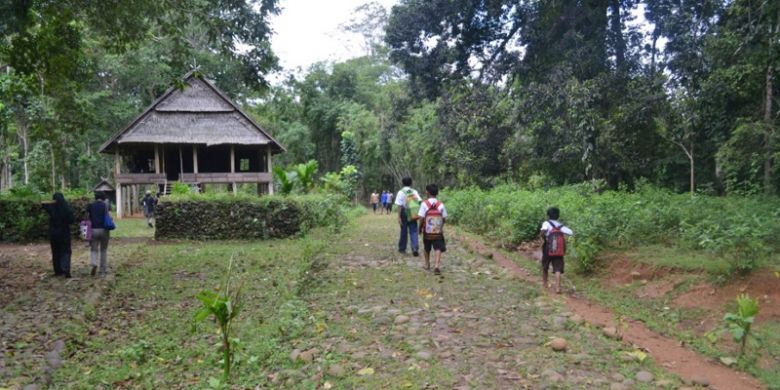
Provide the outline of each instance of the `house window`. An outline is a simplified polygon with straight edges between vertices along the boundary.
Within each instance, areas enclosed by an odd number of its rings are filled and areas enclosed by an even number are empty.
[[[239,170],[243,172],[249,171],[250,169],[250,160],[248,159],[240,159]]]

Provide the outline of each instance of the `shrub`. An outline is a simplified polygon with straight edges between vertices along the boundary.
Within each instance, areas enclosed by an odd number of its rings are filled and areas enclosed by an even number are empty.
[[[502,244],[515,245],[536,239],[547,208],[554,205],[561,209],[563,222],[572,227],[576,234],[570,254],[577,262],[581,271],[596,270],[598,253],[608,247],[627,247],[644,244],[671,244],[698,250],[705,250],[731,259],[734,271],[745,272],[752,270],[760,259],[780,249],[780,199],[761,197],[719,197],[676,194],[641,184],[635,192],[615,191],[602,191],[591,183],[575,185],[546,190],[529,191],[511,186],[500,186],[488,191],[473,188],[443,193],[452,220],[470,230],[497,240]]]
[[[199,240],[222,239],[256,239],[283,238],[306,232],[313,228],[323,226],[338,226],[346,221],[344,200],[338,196],[311,195],[291,197],[265,196],[267,197],[220,195],[200,195],[195,194],[184,196],[171,196],[160,202],[156,211],[156,239],[195,239]]]
[[[21,194],[7,194],[0,197],[0,242],[31,242],[44,240],[48,239],[48,215],[41,206],[41,201],[48,199],[42,195],[36,195],[28,193]],[[86,197],[76,199],[67,199],[74,212],[76,223],[70,228],[74,238],[78,236],[78,221],[86,217],[86,205],[90,202]]]

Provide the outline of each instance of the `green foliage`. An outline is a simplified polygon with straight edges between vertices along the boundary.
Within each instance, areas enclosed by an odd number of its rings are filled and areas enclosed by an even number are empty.
[[[324,226],[335,227],[345,221],[345,202],[342,197],[334,195],[314,195],[283,197],[277,196],[258,197],[249,195],[235,196],[228,194],[191,194],[186,196],[171,196],[160,202],[156,211],[156,221],[155,238],[160,239],[191,239],[202,240],[225,239],[259,239],[282,238],[304,233],[315,227]]]
[[[184,183],[178,182],[174,182],[171,188],[171,195],[185,195],[190,193],[190,186]]]
[[[120,354],[122,359],[133,362],[137,364],[142,364],[146,363],[152,354],[153,350],[153,345],[146,340],[139,340],[139,341],[120,350]]]
[[[295,172],[288,172],[282,167],[277,165],[273,167],[273,173],[276,184],[278,182],[277,189],[281,195],[287,195],[291,193],[294,189],[296,176]]]
[[[12,194],[5,194],[0,197],[0,242],[30,242],[48,239],[48,215],[41,205],[41,201],[51,198],[25,190]],[[86,217],[86,206],[90,201],[85,198],[66,198],[73,211],[77,223]],[[78,237],[78,227],[75,223],[71,228],[73,238]]]
[[[300,188],[303,193],[308,193],[313,190],[316,183],[315,178],[318,168],[318,162],[315,160],[311,160],[307,162],[295,165],[294,168],[296,175],[295,177]]]
[[[539,228],[548,207],[555,206],[561,208],[562,220],[576,232],[576,237],[571,241],[570,254],[577,262],[579,271],[589,272],[598,269],[598,253],[610,247],[629,247],[648,244],[661,244],[706,251],[725,257],[731,261],[732,272],[748,272],[754,269],[760,261],[780,249],[780,202],[777,198],[729,196],[724,198],[699,195],[693,197],[645,186],[634,192],[609,191],[597,193],[590,185],[583,184],[553,189],[530,191],[511,186],[500,186],[488,191],[473,189],[444,192],[452,220],[475,232],[487,235],[505,244],[514,245],[537,239]]]
[[[202,322],[210,316],[213,316],[219,328],[222,343],[223,361],[223,380],[226,384],[229,381],[235,350],[240,340],[232,337],[234,320],[240,312],[243,304],[242,297],[242,292],[243,282],[232,279],[233,263],[233,257],[231,257],[225,279],[222,286],[218,292],[210,290],[202,290],[195,296],[202,303],[202,308],[195,313],[193,317],[194,324]]]
[[[759,309],[759,304],[757,299],[751,298],[747,294],[743,294],[736,297],[737,309],[736,313],[727,313],[724,317],[728,331],[732,334],[734,340],[740,343],[740,347],[739,358],[743,357],[748,339],[751,335],[751,328],[758,313]]]

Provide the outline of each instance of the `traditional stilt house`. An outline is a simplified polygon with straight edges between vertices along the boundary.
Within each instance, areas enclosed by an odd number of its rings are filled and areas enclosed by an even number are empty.
[[[157,188],[159,192],[167,193],[173,182],[188,183],[200,189],[209,184],[228,184],[235,192],[238,184],[247,183],[257,184],[257,194],[273,194],[271,169],[273,155],[284,152],[284,148],[209,81],[197,73],[191,72],[184,76],[181,87],[171,87],[126,127],[115,134],[101,146],[100,152],[115,155],[114,175],[116,194],[117,216],[121,218],[127,210],[131,214],[136,208],[148,187]]]

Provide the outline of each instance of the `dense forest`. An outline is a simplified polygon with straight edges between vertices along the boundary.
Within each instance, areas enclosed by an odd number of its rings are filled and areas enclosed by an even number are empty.
[[[589,0],[585,1],[467,0],[403,0],[389,10],[374,2],[360,6],[343,29],[363,36],[365,50],[360,56],[340,63],[321,63],[272,85],[267,80],[280,69],[269,42],[273,33],[268,19],[281,11],[278,0],[242,1],[217,0],[44,1],[6,1],[0,11],[0,191],[19,186],[44,191],[60,188],[89,188],[110,172],[109,160],[96,152],[99,146],[187,71],[197,68],[242,105],[289,149],[279,160],[280,165],[318,160],[321,175],[354,164],[364,190],[392,188],[402,175],[410,174],[419,182],[436,182],[448,186],[489,186],[512,182],[536,188],[591,180],[610,188],[632,188],[640,181],[680,191],[726,194],[775,193],[780,185],[778,125],[780,113],[780,2],[756,0]]]

